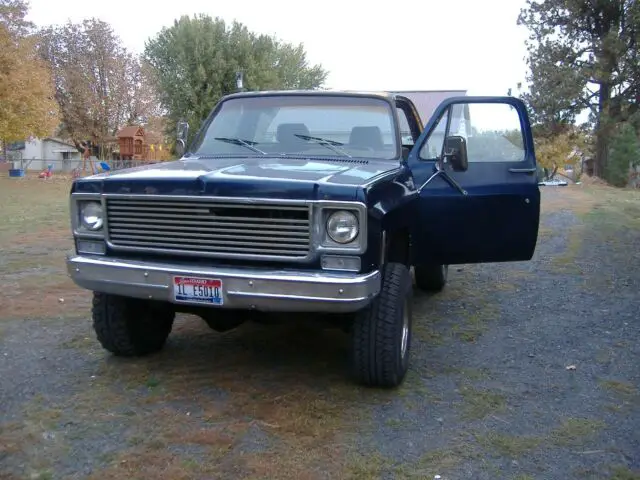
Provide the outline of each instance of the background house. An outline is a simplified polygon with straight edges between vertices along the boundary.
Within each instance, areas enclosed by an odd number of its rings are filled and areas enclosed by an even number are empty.
[[[409,98],[415,105],[424,126],[440,103],[448,98],[458,96],[466,96],[467,92],[466,90],[408,90],[404,91],[394,91],[391,92]]]
[[[392,93],[400,95],[408,98],[414,103],[424,127],[442,101],[451,97],[466,96],[466,90],[433,90],[429,91],[421,90],[413,91],[393,91]],[[401,135],[404,145],[413,145],[413,141],[411,138],[411,133],[404,117],[400,115],[400,125]],[[431,138],[434,145],[440,145],[444,139],[445,122],[441,122],[432,134]],[[458,131],[459,127],[466,128],[463,124],[464,120],[453,115],[451,126],[451,131]],[[468,110],[465,110],[465,114],[468,115]]]
[[[53,165],[53,172],[68,172],[81,165],[81,154],[74,145],[57,138],[49,137],[40,139],[35,138],[21,142],[17,142],[7,145],[7,160],[9,164],[13,164],[11,168],[29,170],[36,170],[41,171],[46,169],[48,165]]]

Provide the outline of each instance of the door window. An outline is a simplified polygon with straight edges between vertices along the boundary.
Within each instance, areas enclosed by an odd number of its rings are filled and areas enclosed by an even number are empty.
[[[460,120],[457,124],[459,132],[453,131],[449,134],[466,136],[467,141],[467,149],[469,162],[517,162],[525,160],[525,150],[519,115],[516,109],[507,103],[476,103],[465,105],[454,105],[454,119],[456,115]],[[469,113],[462,115],[463,108]]]
[[[420,158],[424,160],[436,160],[441,154],[445,135],[450,136],[455,135],[466,138],[468,159],[469,163],[492,162],[517,162],[525,160],[525,149],[519,114],[513,106],[505,103],[459,103],[451,106],[440,119],[430,136],[424,144],[420,151]],[[450,115],[451,119],[447,129],[447,124]]]

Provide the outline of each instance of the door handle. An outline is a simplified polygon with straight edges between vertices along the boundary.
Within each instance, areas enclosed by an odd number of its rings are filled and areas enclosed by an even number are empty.
[[[534,173],[538,170],[535,167],[533,168],[509,168],[509,172],[514,173]]]

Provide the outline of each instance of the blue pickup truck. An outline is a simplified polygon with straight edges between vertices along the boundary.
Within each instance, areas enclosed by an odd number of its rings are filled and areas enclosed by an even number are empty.
[[[449,265],[530,260],[535,250],[539,226],[540,198],[532,133],[526,108],[520,100],[510,97],[455,97],[444,99],[424,126],[410,98],[389,93],[314,91],[237,92],[221,99],[190,142],[186,125],[177,137],[180,160],[100,174],[76,180],[71,188],[71,221],[76,250],[67,257],[68,272],[76,284],[93,292],[92,323],[102,347],[119,356],[145,355],[161,350],[169,335],[177,312],[197,313],[213,330],[226,331],[257,315],[314,313],[334,319],[350,337],[350,372],[356,382],[376,387],[396,387],[404,380],[409,364],[412,333],[412,288],[434,292],[445,288]]]

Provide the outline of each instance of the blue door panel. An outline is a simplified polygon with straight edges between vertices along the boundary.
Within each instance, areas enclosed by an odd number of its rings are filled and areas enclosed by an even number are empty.
[[[529,260],[534,253],[538,231],[539,205],[539,191],[527,196],[529,203],[524,205],[522,192],[518,189],[504,190],[496,193],[496,189],[481,193],[470,193],[467,197],[452,191],[448,185],[439,191],[443,194],[429,192],[427,211],[425,207],[425,196],[421,196],[414,204],[418,207],[413,217],[417,220],[414,224],[413,238],[418,240],[413,247],[414,264],[451,264]],[[515,217],[519,218],[514,223],[507,220]]]

